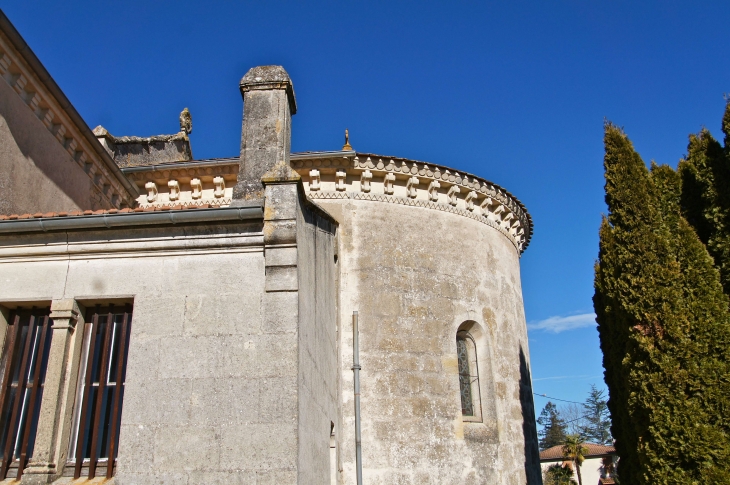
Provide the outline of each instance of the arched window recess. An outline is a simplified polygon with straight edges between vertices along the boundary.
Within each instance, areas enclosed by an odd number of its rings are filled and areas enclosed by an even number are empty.
[[[478,359],[476,341],[469,332],[463,330],[458,332],[456,337],[460,394],[462,410],[462,416],[464,421],[481,422],[481,398],[479,378]]]

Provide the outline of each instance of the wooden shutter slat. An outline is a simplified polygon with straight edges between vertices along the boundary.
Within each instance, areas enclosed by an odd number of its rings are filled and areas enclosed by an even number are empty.
[[[99,375],[99,385],[96,399],[94,421],[92,428],[92,437],[88,478],[91,479],[95,477],[96,466],[98,458],[97,455],[97,448],[100,431],[99,426],[101,417],[103,400],[107,374],[108,370],[108,361],[111,337],[113,328],[113,309],[110,308],[107,318],[107,322],[101,356],[101,367]]]
[[[33,381],[31,393],[28,404],[28,411],[26,415],[25,426],[21,447],[16,480],[20,480],[27,461],[27,449],[32,425],[35,415],[36,400],[38,391],[41,386],[40,380],[48,326],[49,317],[45,316],[39,326],[38,331],[41,333],[33,376]]]
[[[93,371],[93,361],[96,348],[96,338],[95,333],[98,328],[98,313],[94,313],[92,321],[92,326],[89,337],[89,350],[87,358],[86,374],[84,382],[85,386],[82,401],[82,405],[79,423],[76,455],[76,459],[74,475],[74,479],[80,478],[83,461],[84,429],[86,420],[86,416],[88,412],[90,394],[92,386],[91,382]]]
[[[117,431],[118,429],[117,422],[119,415],[119,405],[121,400],[122,382],[123,375],[127,333],[129,316],[129,306],[126,307],[122,322],[121,334],[117,351],[117,365],[115,381],[115,391],[112,417],[111,422],[112,429],[111,432],[109,449],[106,476],[107,480],[112,477],[115,459]]]
[[[6,364],[3,376],[2,385],[2,389],[0,392],[0,412],[4,411],[12,384],[12,374],[14,358],[14,353],[17,341],[20,337],[20,316],[16,312],[14,319],[13,331],[9,334],[7,345],[8,352],[6,358]],[[7,468],[5,465],[5,455],[3,455],[3,461],[0,467],[0,479],[5,479],[7,474]],[[11,421],[6,424],[11,427]],[[11,433],[12,429],[7,431]]]
[[[2,465],[0,469],[0,476],[6,476],[14,452],[14,439],[17,432],[17,427],[16,423],[23,398],[26,381],[28,357],[31,345],[33,333],[33,328],[35,320],[35,316],[31,314],[30,316],[26,341],[24,347],[18,380],[18,384],[15,399],[11,416]]]

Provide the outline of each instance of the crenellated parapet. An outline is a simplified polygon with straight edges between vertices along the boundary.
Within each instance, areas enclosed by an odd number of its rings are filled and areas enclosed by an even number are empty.
[[[313,200],[324,199],[343,199],[366,200],[420,207],[453,213],[476,220],[494,228],[506,236],[520,252],[525,250],[532,234],[532,220],[522,203],[502,187],[481,178],[439,165],[400,158],[353,152],[342,152],[327,154],[292,154],[291,165],[302,177],[308,197]]]

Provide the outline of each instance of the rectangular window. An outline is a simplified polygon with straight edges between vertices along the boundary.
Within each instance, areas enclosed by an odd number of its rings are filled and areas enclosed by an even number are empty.
[[[10,314],[0,366],[1,385],[0,392],[0,455],[2,459],[0,470],[0,479],[15,478],[19,480],[28,461],[32,457],[38,422],[41,399],[51,341],[51,322],[49,318],[50,308],[36,309],[27,310],[18,309]]]
[[[74,470],[74,479],[86,475],[89,479],[104,476],[109,478],[113,475],[118,445],[127,357],[132,316],[132,305],[121,306],[99,307],[88,311],[84,331],[84,344],[82,350],[79,386],[75,410],[69,456],[69,460]]]

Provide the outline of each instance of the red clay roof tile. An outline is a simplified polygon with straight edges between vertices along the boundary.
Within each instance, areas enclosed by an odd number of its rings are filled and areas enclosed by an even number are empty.
[[[612,454],[616,454],[615,447],[590,443],[585,443],[584,445],[588,450],[584,455],[585,457],[600,456]],[[540,452],[540,461],[549,460],[558,460],[563,458],[562,445],[557,445]]]

